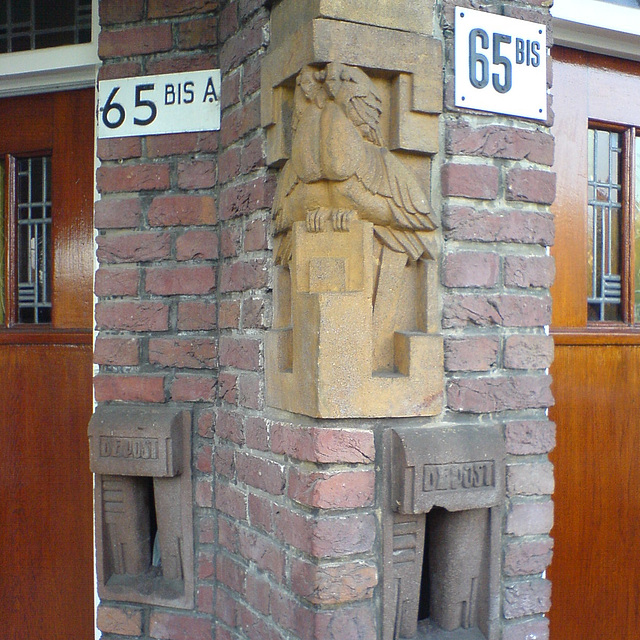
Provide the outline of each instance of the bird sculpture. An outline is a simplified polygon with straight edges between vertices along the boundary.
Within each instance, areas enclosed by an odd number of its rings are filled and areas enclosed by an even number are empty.
[[[278,183],[273,205],[275,234],[281,238],[276,255],[276,263],[285,264],[291,258],[291,228],[294,222],[305,221],[309,232],[321,231],[330,223],[336,231],[347,231],[353,218],[373,223],[375,235],[382,244],[395,252],[404,253],[412,260],[431,256],[429,251],[431,231],[435,229],[426,195],[415,175],[385,147],[380,125],[382,101],[373,81],[359,68],[331,61],[324,68],[304,67],[297,77],[292,116],[292,146],[290,158],[283,167]]]

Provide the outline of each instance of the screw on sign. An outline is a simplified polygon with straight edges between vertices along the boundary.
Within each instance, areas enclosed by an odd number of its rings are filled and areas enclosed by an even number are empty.
[[[123,79],[99,82],[99,104],[98,131],[100,138],[215,130],[220,128],[220,70],[203,71]]]
[[[546,28],[539,24],[474,10],[458,8],[456,12],[455,51],[455,106],[546,120],[547,93],[546,78]]]

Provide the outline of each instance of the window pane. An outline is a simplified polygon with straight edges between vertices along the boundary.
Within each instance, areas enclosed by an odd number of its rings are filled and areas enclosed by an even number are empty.
[[[47,157],[20,158],[17,162],[17,234],[18,322],[23,323],[51,323],[51,257],[52,253],[51,232],[51,203],[47,196],[50,192],[51,158]]]
[[[634,308],[634,318],[635,322],[640,322],[640,138],[636,138],[635,153],[635,202],[632,209],[634,217],[634,248],[635,270],[635,285]]]
[[[621,179],[621,135],[615,132],[595,129],[589,132],[588,203],[588,278],[587,289],[590,293],[588,299],[588,320],[593,321],[618,321],[622,320],[621,305]]]
[[[58,0],[54,3],[50,0],[0,0],[0,53],[46,48],[55,46],[86,43],[90,41],[91,15],[91,0]]]

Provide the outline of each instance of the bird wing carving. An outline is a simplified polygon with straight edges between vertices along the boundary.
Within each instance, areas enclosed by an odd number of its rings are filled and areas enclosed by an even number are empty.
[[[362,137],[377,146],[382,146],[383,137],[380,127],[380,119],[382,112],[382,101],[374,85],[369,78],[361,69],[337,63],[331,63],[327,66],[326,81],[329,95],[333,95],[336,101],[343,106],[345,114],[357,129]]]
[[[287,233],[294,221],[321,207],[351,209],[362,219],[373,223],[376,237],[393,251],[406,253],[413,260],[432,254],[429,232],[435,229],[426,194],[414,173],[384,146],[380,124],[382,101],[372,80],[359,68],[331,62],[321,71],[307,65],[297,77],[292,121],[293,135],[291,157],[282,169],[276,191],[273,210],[276,235]],[[290,250],[290,239],[288,233],[280,244],[277,261],[284,261]]]

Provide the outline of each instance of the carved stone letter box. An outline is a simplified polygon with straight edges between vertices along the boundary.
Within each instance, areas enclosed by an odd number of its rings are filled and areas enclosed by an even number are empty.
[[[187,412],[163,408],[102,406],[97,409],[89,425],[91,470],[96,474],[96,529],[98,565],[98,590],[102,598],[184,607],[190,607],[193,601],[193,547],[190,454],[190,420]]]
[[[495,640],[498,636],[501,504],[504,494],[505,454],[502,430],[497,426],[458,425],[453,427],[392,429],[386,435],[386,460],[390,467],[388,491],[390,506],[385,524],[384,545],[385,572],[384,581],[384,640],[411,638],[426,640]]]

